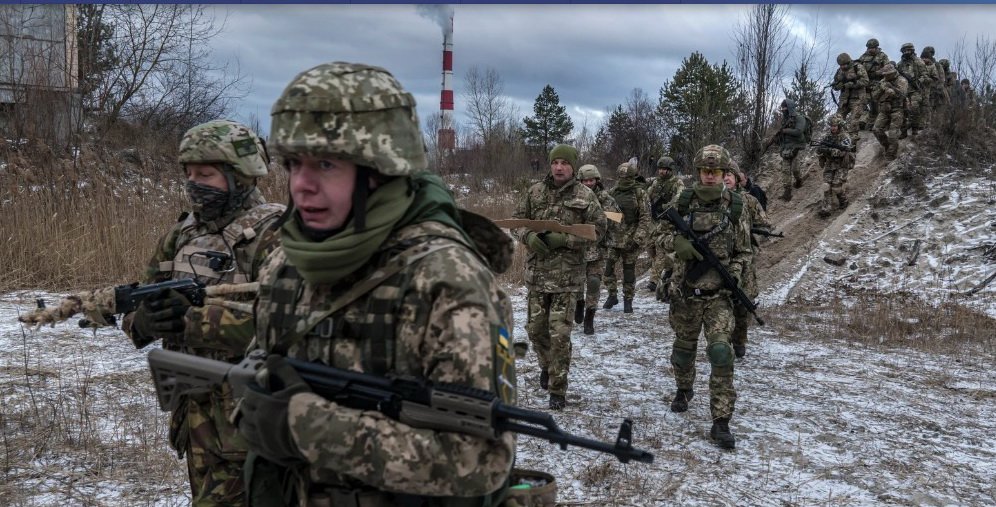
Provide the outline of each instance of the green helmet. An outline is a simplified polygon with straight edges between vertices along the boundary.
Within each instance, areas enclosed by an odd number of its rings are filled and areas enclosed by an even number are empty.
[[[249,177],[261,177],[267,175],[269,158],[261,138],[247,126],[230,120],[214,120],[193,127],[184,134],[180,142],[178,159],[181,164],[196,163],[212,164],[217,163],[227,164],[233,167],[236,173]]]
[[[732,158],[728,150],[721,146],[713,144],[701,148],[696,154],[693,160],[693,164],[696,169],[709,168],[719,168],[725,171],[729,170]]]
[[[370,65],[341,62],[320,64],[297,75],[284,90],[273,106],[271,112],[271,143],[275,152],[281,155],[306,153],[311,155],[332,156],[373,168],[382,174],[390,176],[410,175],[426,169],[427,164],[424,144],[415,107],[416,101],[386,69]]]
[[[658,169],[665,168],[673,170],[675,162],[671,157],[663,156],[658,159],[656,164]]]
[[[921,56],[934,57],[935,55],[935,50],[933,46],[925,46],[922,51],[922,52]]]
[[[892,76],[898,74],[896,67],[891,63],[885,65],[880,69],[879,74],[882,76]]]
[[[598,169],[595,165],[589,164],[585,164],[580,167],[578,171],[578,180],[593,179],[601,179],[600,173]]]
[[[950,63],[948,59],[940,59],[938,62],[946,72],[950,72]]]
[[[879,41],[875,38],[870,38],[866,43],[866,48],[878,48],[879,46]]]
[[[850,55],[845,52],[838,55],[836,60],[838,65],[845,65],[851,63],[852,59]]]
[[[829,122],[829,126],[834,126],[843,127],[845,124],[845,119],[839,114],[835,114],[830,117]]]
[[[915,52],[915,48],[913,43],[904,43],[901,47],[901,52],[912,51],[910,52]]]
[[[618,179],[623,179],[634,178],[638,173],[638,169],[634,166],[627,162],[620,164],[617,168],[616,175]]]

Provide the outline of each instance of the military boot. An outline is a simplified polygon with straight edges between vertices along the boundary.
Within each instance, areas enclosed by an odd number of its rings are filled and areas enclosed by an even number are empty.
[[[678,389],[671,403],[670,408],[671,412],[680,413],[688,410],[688,402],[692,400],[694,394],[692,389]]]
[[[735,353],[735,357],[738,358],[743,358],[746,354],[746,349],[745,345],[739,344],[734,344],[733,347]]]
[[[549,374],[547,370],[543,369],[540,374],[539,380],[541,389],[547,390],[549,386]]]
[[[633,313],[633,298],[624,298],[624,313]]]
[[[549,409],[554,410],[563,410],[566,406],[566,400],[565,396],[551,393],[549,399]]]
[[[584,300],[577,300],[576,303],[574,318],[574,322],[579,324],[583,322],[585,309],[584,304]]]
[[[611,293],[607,298],[603,305],[603,309],[610,309],[619,303],[616,293]]]
[[[655,281],[651,281],[647,283],[646,289],[647,291],[652,293],[656,292],[656,290],[658,285]]]
[[[720,448],[727,449],[735,449],[735,438],[729,427],[729,418],[718,418],[714,420],[710,433],[711,438],[715,441]]]
[[[819,209],[818,216],[821,218],[827,218],[831,216],[831,212],[829,208],[824,208]]]
[[[594,322],[595,308],[589,308],[585,310],[584,323],[584,328],[583,332],[587,335],[594,335]]]

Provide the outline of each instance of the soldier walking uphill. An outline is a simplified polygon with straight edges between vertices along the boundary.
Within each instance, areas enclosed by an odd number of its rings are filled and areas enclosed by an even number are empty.
[[[614,236],[613,241],[606,260],[604,276],[608,297],[602,308],[609,309],[618,304],[617,289],[618,289],[615,266],[618,261],[622,262],[623,280],[624,313],[632,313],[636,278],[636,261],[649,237],[650,222],[646,191],[636,177],[638,169],[635,165],[624,163],[617,167],[617,184],[608,192],[615,200],[617,205],[624,215],[619,229]]]
[[[884,66],[889,64],[890,60],[886,54],[882,52],[877,39],[873,38],[866,41],[866,51],[859,57],[858,61],[865,69],[869,79],[867,91],[868,108],[866,112],[863,116],[860,123],[860,128],[871,127],[876,118],[878,113],[877,104],[872,95],[877,88],[878,82],[882,79],[881,70]]]
[[[575,311],[575,323],[584,323],[583,334],[590,335],[594,334],[594,318],[599,296],[606,255],[618,227],[614,221],[607,220],[606,233],[601,237],[599,242],[589,246],[585,256],[586,282],[578,296]],[[587,164],[580,167],[578,174],[578,179],[595,193],[604,212],[620,212],[614,200],[601,183],[601,174],[595,165]]]
[[[844,121],[839,115],[833,115],[829,121],[829,132],[821,141],[814,151],[818,154],[819,165],[823,170],[824,192],[819,215],[824,218],[828,217],[832,214],[834,196],[838,202],[839,209],[845,209],[848,203],[844,186],[847,180],[847,174],[854,165],[855,159],[849,137],[842,132]]]
[[[751,255],[748,261],[743,264],[743,272],[741,278],[743,290],[751,300],[756,300],[759,293],[757,281],[755,262],[759,251],[759,243],[753,238],[751,231],[755,229],[762,231],[767,231],[771,230],[771,225],[761,204],[746,188],[747,179],[735,162],[731,161],[731,170],[724,174],[724,183],[728,189],[739,194],[743,202],[743,208],[740,213],[743,231],[748,234],[747,240],[751,246]],[[736,359],[746,356],[747,334],[752,318],[752,313],[742,305],[734,304],[734,328],[730,338]]]
[[[908,86],[906,79],[901,76],[893,65],[889,64],[881,70],[882,80],[878,82],[872,94],[877,104],[878,115],[873,126],[873,133],[883,147],[888,158],[895,158],[898,149],[899,129],[903,126],[904,116],[904,109],[907,102]]]
[[[268,353],[263,368],[255,377],[262,387],[247,390],[240,406],[239,432],[245,436],[253,452],[246,464],[251,505],[354,506],[487,504],[504,489],[514,459],[515,437],[510,431],[493,438],[409,426],[378,411],[346,407],[314,393],[284,357],[375,375],[421,379],[493,392],[506,403],[515,403],[514,365],[508,349],[511,308],[492,271],[508,267],[512,244],[490,221],[459,210],[441,178],[424,172],[427,165],[414,99],[386,69],[360,64],[333,62],[316,66],[296,76],[278,98],[271,111],[271,144],[288,172],[291,203],[280,228],[280,245],[261,268],[259,296],[256,303],[256,347]]]
[[[857,145],[859,138],[860,124],[866,112],[867,90],[869,79],[864,66],[852,60],[848,53],[842,53],[836,58],[839,67],[834,77],[832,88],[841,92],[838,101],[838,109],[837,114],[848,120],[846,129],[851,139],[852,145]]]
[[[190,278],[209,285],[255,281],[264,257],[277,246],[276,223],[284,207],[278,204],[266,204],[256,185],[256,179],[267,175],[269,160],[262,140],[248,127],[232,121],[218,120],[195,126],[185,133],[179,146],[179,160],[187,176],[186,191],[194,211],[182,215],[176,224],[161,240],[142,279],[143,284]],[[228,388],[187,398],[171,416],[170,443],[180,457],[186,456],[193,506],[242,505],[244,501],[243,464],[247,450],[246,443],[227,419],[234,405]],[[252,315],[214,305],[194,306],[178,291],[170,291],[155,299],[143,302],[135,312],[124,317],[123,328],[139,349],[161,338],[164,348],[234,363],[242,359],[253,335]],[[222,263],[213,265],[212,258]]]
[[[931,78],[931,82],[929,96],[929,111],[924,121],[932,122],[938,110],[947,106],[950,101],[945,83],[945,72],[940,63],[934,59],[935,51],[932,46],[925,46],[921,52],[921,58]]]
[[[519,229],[513,232],[528,248],[525,282],[528,288],[528,321],[525,329],[536,353],[541,370],[540,386],[550,391],[549,408],[559,410],[565,407],[572,347],[570,337],[573,324],[572,315],[576,303],[575,296],[585,282],[585,254],[593,242],[561,232],[537,232],[525,229]],[[533,220],[553,220],[563,225],[592,224],[603,235],[606,228],[606,217],[595,193],[574,178],[574,168],[577,164],[577,149],[562,143],[553,148],[549,154],[550,174],[530,188],[517,204],[513,218]]]
[[[651,212],[651,245],[647,248],[652,263],[650,280],[647,289],[653,292],[660,286],[668,284],[673,264],[673,257],[658,246],[661,239],[661,217],[654,214],[661,213],[667,206],[684,188],[683,182],[679,179],[674,171],[674,161],[671,157],[662,156],[657,162],[658,175],[647,189],[647,197]],[[662,277],[662,273],[667,275]]]
[[[695,362],[700,332],[705,334],[706,349],[711,365],[710,382],[710,409],[713,421],[711,436],[723,448],[735,448],[735,439],[729,427],[737,396],[733,385],[734,353],[730,340],[734,325],[733,307],[729,290],[725,288],[719,273],[713,268],[698,264],[704,258],[682,234],[676,234],[668,247],[675,252],[675,270],[671,285],[670,322],[675,334],[671,360],[677,387],[671,406],[672,412],[686,412],[692,399],[696,370]],[[722,175],[729,171],[731,157],[726,149],[716,145],[709,145],[699,150],[694,158],[694,169],[698,172],[699,180],[692,188],[684,190],[675,202],[675,208],[696,234],[705,238],[714,254],[733,277],[740,277],[752,253],[748,235],[740,218],[744,206],[740,195],[725,188]]]
[[[916,55],[914,44],[906,43],[901,46],[901,59],[896,65],[897,72],[908,81],[907,103],[905,116],[899,139],[905,139],[909,133],[915,136],[925,127],[924,116],[926,112],[925,101],[929,98],[931,79],[926,67]]]
[[[792,187],[800,188],[804,182],[799,164],[798,155],[807,145],[805,137],[805,130],[807,126],[807,120],[805,116],[796,111],[796,103],[791,99],[785,98],[780,105],[782,118],[778,132],[769,140],[765,144],[766,148],[777,141],[780,149],[783,190],[782,199],[788,201],[792,199]]]

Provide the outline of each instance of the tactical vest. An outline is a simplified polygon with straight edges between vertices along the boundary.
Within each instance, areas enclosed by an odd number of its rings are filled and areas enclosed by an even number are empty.
[[[624,224],[631,225],[638,223],[641,203],[639,197],[639,186],[634,183],[633,186],[626,190],[622,190],[617,187],[610,192],[624,216],[623,219]]]
[[[732,232],[741,219],[743,208],[743,198],[736,192],[725,192],[724,196],[729,196],[730,200],[728,205],[722,202],[702,207],[692,207],[694,190],[689,188],[681,191],[675,207],[699,238],[705,241],[718,259],[725,264],[733,251],[735,236]],[[704,296],[709,296],[717,294],[724,289],[724,285],[718,273],[700,261],[682,263],[680,274],[682,285],[680,289],[683,293]]]
[[[272,203],[266,203],[254,207],[244,212],[221,230],[215,233],[208,233],[200,230],[200,226],[192,215],[186,214],[181,216],[181,224],[175,237],[174,245],[179,246],[172,261],[160,262],[159,267],[160,272],[172,272],[171,279],[195,278],[209,285],[224,283],[242,283],[251,281],[253,262],[260,244],[256,239],[267,225],[272,224],[284,211],[284,205]]]

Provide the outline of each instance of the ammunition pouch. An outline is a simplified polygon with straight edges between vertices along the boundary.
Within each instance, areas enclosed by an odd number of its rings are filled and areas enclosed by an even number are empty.
[[[550,474],[544,472],[514,468],[511,474],[511,485],[507,490],[505,500],[498,507],[552,507],[556,506],[557,488],[555,478]]]

